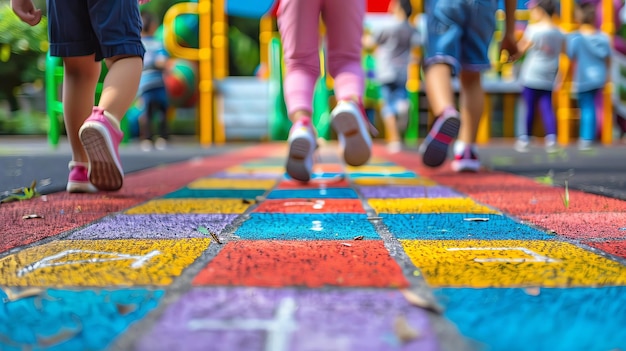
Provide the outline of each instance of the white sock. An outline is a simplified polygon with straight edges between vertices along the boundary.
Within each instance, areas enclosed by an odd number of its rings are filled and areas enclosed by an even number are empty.
[[[453,147],[453,151],[455,155],[459,155],[463,153],[465,150],[467,146],[468,145],[464,142],[463,141],[457,140],[454,145]]]
[[[111,124],[119,130],[121,130],[120,122],[119,122],[117,118],[107,111],[104,111],[103,113],[106,118],[108,119]]]

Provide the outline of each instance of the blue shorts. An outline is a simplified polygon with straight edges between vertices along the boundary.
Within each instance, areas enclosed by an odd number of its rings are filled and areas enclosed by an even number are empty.
[[[96,61],[116,56],[139,56],[143,58],[145,50],[141,42],[141,34],[142,22],[139,9],[138,0],[48,0],[48,24],[50,48],[50,55],[60,57],[75,57],[95,54]]]
[[[381,96],[383,101],[383,105],[381,109],[381,113],[384,119],[391,115],[398,117],[399,115],[408,113],[409,102],[408,101],[408,94],[405,84],[395,83],[381,85]]]
[[[453,69],[453,74],[458,74],[461,69],[472,71],[482,71],[490,68],[491,64],[487,53],[495,30],[495,15],[497,8],[497,0],[427,0],[427,39],[425,61],[426,67],[435,63],[448,63]]]

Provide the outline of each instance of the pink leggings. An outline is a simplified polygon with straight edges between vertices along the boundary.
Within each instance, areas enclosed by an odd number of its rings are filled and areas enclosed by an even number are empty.
[[[278,20],[278,25],[281,36],[286,67],[284,86],[286,106],[289,114],[299,110],[311,112],[314,87],[320,73],[319,47],[320,43],[319,14],[321,14],[326,26],[327,40],[326,60],[329,74],[334,78],[334,89],[337,100],[345,100],[353,98],[361,99],[364,88],[364,75],[361,62],[362,56],[362,45],[363,23],[365,11],[365,0],[280,0]]]

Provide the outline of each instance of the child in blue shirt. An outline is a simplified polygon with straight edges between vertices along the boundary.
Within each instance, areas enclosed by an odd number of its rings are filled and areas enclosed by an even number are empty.
[[[159,23],[154,15],[146,11],[142,11],[141,15],[143,23],[142,32],[142,42],[146,50],[144,57],[144,64],[138,94],[141,99],[144,110],[143,116],[140,120],[141,148],[145,151],[149,151],[152,147],[154,142],[154,147],[159,150],[165,148],[168,137],[168,131],[166,114],[169,104],[163,75],[166,64],[169,57],[164,47],[162,40],[155,38],[154,35]],[[152,130],[152,122],[154,118],[158,119],[159,128],[158,137],[154,140],[154,134]]]
[[[582,150],[590,149],[599,129],[597,126],[601,126],[602,117],[597,111],[602,105],[602,90],[610,78],[609,71],[611,49],[609,37],[596,28],[596,2],[592,0],[581,0],[578,4],[576,15],[581,24],[578,30],[568,35],[567,40],[567,53],[571,60],[571,68],[574,74],[573,80],[574,88],[577,92],[580,112],[580,131],[578,147]]]

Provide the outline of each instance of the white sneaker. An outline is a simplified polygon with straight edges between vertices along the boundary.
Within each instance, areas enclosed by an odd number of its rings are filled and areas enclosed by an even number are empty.
[[[151,140],[145,139],[140,142],[140,147],[142,151],[147,152],[151,151],[153,146],[153,144]]]
[[[578,142],[578,150],[581,151],[589,151],[593,149],[593,141],[589,140],[580,139]]]
[[[393,142],[389,142],[386,146],[388,153],[393,154],[397,153],[401,151],[402,151],[402,143],[399,141],[391,141]]]
[[[163,138],[159,137],[159,139],[158,137],[154,143],[154,145],[155,149],[161,151],[166,149],[167,147],[167,140]]]
[[[514,145],[514,149],[518,152],[523,153],[525,153],[529,151],[529,146],[530,142],[528,140],[518,139],[517,139]]]
[[[311,178],[313,163],[313,156],[316,146],[316,139],[312,127],[310,123],[296,122],[290,131],[288,139],[289,148],[286,166],[286,173],[292,178],[304,182],[308,182]]]
[[[343,156],[346,164],[353,166],[359,166],[365,164],[369,159],[371,155],[372,142],[366,122],[365,117],[356,103],[352,101],[340,101],[331,113],[332,126],[338,136],[339,142],[343,152]]]
[[[461,153],[455,154],[454,160],[451,163],[451,167],[454,172],[470,172],[475,173],[480,170],[481,164],[477,154],[472,148],[473,147],[468,146]]]
[[[546,141],[545,144],[545,149],[546,153],[550,154],[558,152],[559,149],[558,148],[556,141]]]

